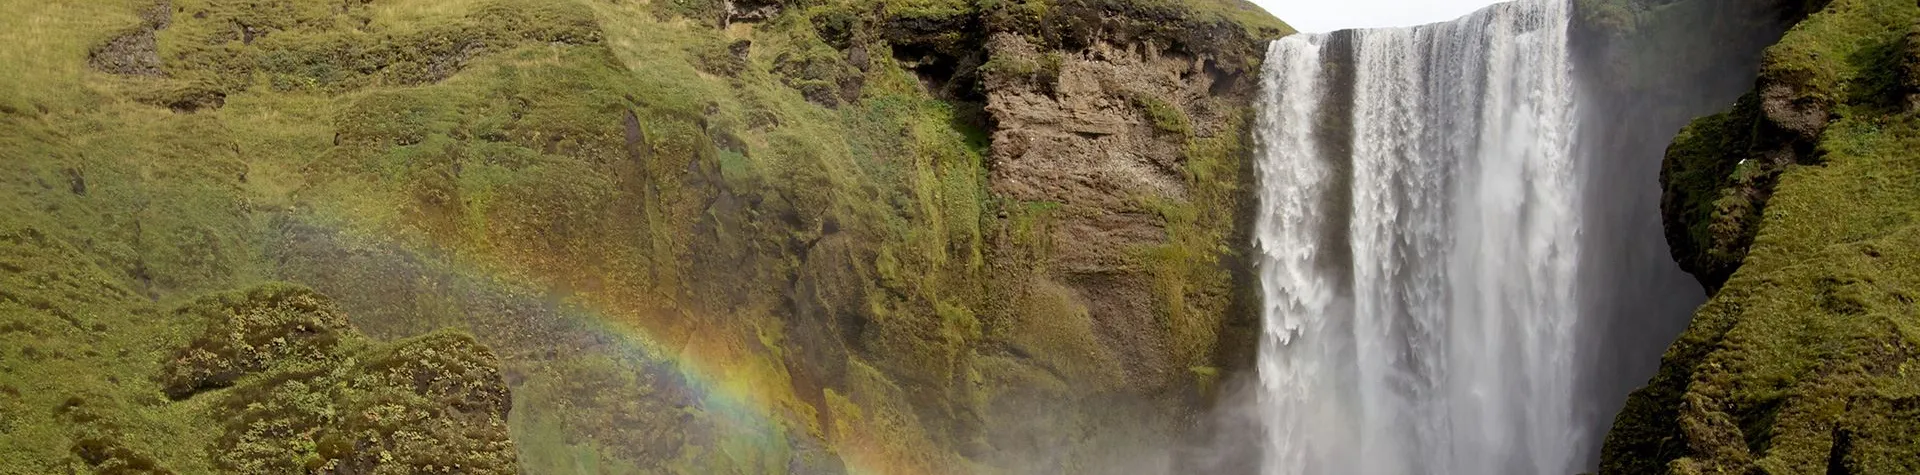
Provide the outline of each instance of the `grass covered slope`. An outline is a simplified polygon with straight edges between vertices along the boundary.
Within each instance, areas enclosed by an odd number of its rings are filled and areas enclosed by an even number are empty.
[[[1665,356],[1660,374],[1632,397],[1607,438],[1601,470],[1606,473],[1912,473],[1920,470],[1920,324],[1913,301],[1920,284],[1920,243],[1914,205],[1920,197],[1920,116],[1913,102],[1920,36],[1913,35],[1920,11],[1911,1],[1835,0],[1803,21],[1766,53],[1758,89],[1726,113],[1695,121],[1669,151],[1664,181],[1670,238],[1684,265],[1718,291]]]
[[[1222,357],[1223,323],[1188,313],[1225,307],[1235,216],[1230,212],[1244,124],[1177,140],[1193,159],[1176,164],[1200,195],[1141,204],[1168,233],[1154,248],[1105,250],[1156,281],[1154,330],[1188,336],[1163,365],[1195,369],[1154,382],[1155,395],[1112,382],[1115,360],[1080,298],[1018,278],[1043,271],[1045,251],[1061,247],[1046,231],[1057,203],[1005,199],[988,190],[990,121],[981,109],[981,46],[989,32],[1020,31],[1068,53],[1112,35],[1242,68],[1257,60],[1256,38],[1284,34],[1286,27],[1245,3],[836,1],[778,3],[484,0],[124,0],[0,5],[0,232],[7,285],[0,288],[0,470],[0,474],[116,470],[174,473],[443,469],[450,459],[469,472],[585,473],[958,472],[1038,463],[1004,451],[1039,451],[1056,470],[1086,467],[1104,427],[1164,428],[1099,411],[1098,401],[1170,402],[1172,419],[1200,403]],[[262,293],[311,301],[315,322],[291,320],[297,336],[221,342],[197,315],[277,315],[276,305],[224,304]],[[1140,115],[1179,123],[1179,105],[1207,97],[1142,98]],[[1040,412],[1050,418],[1002,437],[982,426]],[[492,385],[421,383],[499,378],[512,391],[511,402]],[[59,412],[72,397],[88,408],[83,418]]]

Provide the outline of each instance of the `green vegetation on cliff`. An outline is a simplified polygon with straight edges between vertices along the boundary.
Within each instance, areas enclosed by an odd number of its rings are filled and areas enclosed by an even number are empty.
[[[372,343],[349,325],[331,300],[300,287],[269,283],[244,291],[209,294],[164,313],[126,290],[104,286],[97,266],[77,266],[77,272],[45,272],[60,267],[28,267],[37,258],[58,257],[79,264],[86,260],[31,227],[6,234],[7,304],[3,348],[20,355],[0,373],[5,405],[0,415],[0,442],[5,442],[3,473],[278,473],[356,471],[513,473],[516,451],[507,431],[508,394],[494,354],[463,333],[448,331],[386,344]]]
[[[0,434],[0,473],[175,473],[387,470],[558,473],[692,473],[837,472],[848,468],[939,473],[1030,462],[1003,451],[1073,451],[1123,416],[1097,422],[1042,403],[1083,404],[1086,415],[1110,409],[1062,395],[1197,404],[1228,337],[1215,316],[1234,294],[1225,256],[1233,245],[1244,118],[1188,118],[1182,96],[1142,100],[1154,123],[1179,136],[1187,197],[1142,203],[1166,232],[1162,247],[1118,250],[1160,283],[1151,301],[1181,341],[1167,365],[1196,368],[1149,382],[1167,394],[1139,394],[1113,376],[1119,366],[1080,297],[1030,283],[1048,250],[1072,245],[1045,234],[1059,204],[1005,199],[992,191],[981,48],[989,32],[1032,34],[1060,57],[1099,41],[1129,42],[1208,59],[1236,75],[1252,72],[1260,39],[1291,31],[1242,1],[811,1],[781,2],[534,0],[119,0],[14,3],[0,10],[0,234]],[[1002,440],[982,427],[1044,411],[1058,417]],[[1091,455],[1053,458],[1059,469],[1083,467]]]
[[[1920,20],[1920,6],[1894,0],[1835,0],[1804,20],[1766,54],[1758,87],[1729,112],[1701,119],[1683,132],[1669,152],[1664,179],[1670,239],[1685,266],[1718,291],[1665,356],[1660,374],[1631,398],[1606,441],[1602,469],[1605,473],[1912,473],[1920,470],[1920,339],[1913,297],[1920,287],[1920,240],[1916,240],[1916,205],[1920,199],[1920,114],[1912,100],[1920,37],[1911,34]]]

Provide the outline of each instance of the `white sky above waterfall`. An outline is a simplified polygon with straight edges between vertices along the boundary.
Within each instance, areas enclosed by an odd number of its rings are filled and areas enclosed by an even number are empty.
[[[1409,26],[1446,21],[1458,18],[1479,9],[1500,2],[1492,0],[1251,0],[1301,32],[1326,32],[1340,29],[1405,26]]]

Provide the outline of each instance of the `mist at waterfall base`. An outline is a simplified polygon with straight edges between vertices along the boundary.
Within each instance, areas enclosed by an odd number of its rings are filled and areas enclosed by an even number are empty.
[[[1527,0],[1492,6],[1456,21],[1420,27],[1294,35],[1269,45],[1256,112],[1248,286],[1261,295],[1262,347],[1252,360],[1224,362],[1234,368],[1191,433],[1174,443],[1121,435],[1121,443],[1100,443],[1102,464],[1080,472],[1134,475],[1185,474],[1574,474],[1596,468],[1607,430],[1630,392],[1644,385],[1704,297],[1700,284],[1678,269],[1668,250],[1660,219],[1660,168],[1666,145],[1692,119],[1721,110],[1753,86],[1762,52],[1793,24],[1795,0],[1678,0],[1638,17],[1627,35],[1581,22],[1564,0]]]
[[[1781,31],[1758,7],[1729,0],[1695,0],[1684,15],[1663,20],[1724,19],[1644,43],[1603,45],[1581,39],[1567,0],[1527,0],[1490,7],[1453,22],[1416,27],[1297,35],[1273,42],[1266,58],[1257,127],[1255,261],[1265,329],[1255,374],[1221,401],[1213,447],[1192,458],[1195,466],[1220,472],[1279,474],[1572,474],[1595,467],[1605,432],[1629,392],[1646,381],[1703,296],[1700,286],[1673,264],[1660,227],[1658,177],[1664,146],[1686,121],[1731,103],[1752,81],[1760,50]],[[1625,68],[1609,48],[1632,48],[1633,66]],[[1626,86],[1617,75],[1649,72],[1655,78]]]

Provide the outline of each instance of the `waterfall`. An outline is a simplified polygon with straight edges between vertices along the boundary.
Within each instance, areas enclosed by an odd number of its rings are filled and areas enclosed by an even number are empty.
[[[1260,208],[1255,233],[1264,325],[1258,364],[1261,412],[1267,438],[1262,470],[1268,474],[1565,474],[1577,472],[1596,441],[1595,427],[1576,416],[1576,287],[1582,205],[1573,152],[1575,104],[1567,35],[1570,7],[1565,0],[1526,0],[1487,8],[1455,22],[1401,29],[1354,30],[1283,38],[1272,43],[1264,67],[1256,137]]]

